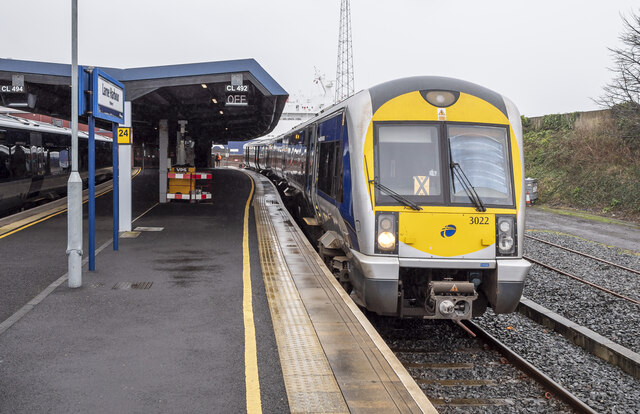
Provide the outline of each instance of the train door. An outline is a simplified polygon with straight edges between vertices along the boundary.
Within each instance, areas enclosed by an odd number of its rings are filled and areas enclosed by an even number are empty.
[[[314,218],[319,218],[319,212],[317,196],[317,161],[318,155],[317,128],[317,124],[314,124],[309,127],[308,132],[310,136],[309,139],[309,145],[307,153],[307,170],[305,190],[305,196],[306,200],[309,200]]]

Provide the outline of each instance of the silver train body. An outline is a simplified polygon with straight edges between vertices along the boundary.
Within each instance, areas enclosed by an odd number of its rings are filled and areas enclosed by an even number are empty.
[[[276,182],[288,204],[317,236],[318,250],[331,270],[360,306],[382,315],[461,320],[481,315],[489,305],[497,313],[513,312],[519,301],[530,264],[522,258],[525,205],[521,122],[518,110],[507,98],[485,88],[465,81],[439,77],[414,77],[395,80],[362,91],[276,138],[259,139],[245,145],[245,165],[267,175]]]
[[[71,168],[70,164],[71,136],[70,129],[7,115],[0,115],[0,217],[30,206],[58,198],[66,194],[67,182]],[[96,134],[96,183],[110,178],[112,174],[111,161],[111,140]],[[79,171],[86,186],[88,157],[88,134],[79,131]]]

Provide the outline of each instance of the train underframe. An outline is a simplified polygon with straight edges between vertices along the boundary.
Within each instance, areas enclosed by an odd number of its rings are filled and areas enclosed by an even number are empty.
[[[490,269],[444,268],[426,267],[428,262],[421,263],[423,267],[402,267],[398,258],[370,256],[352,250],[346,254],[337,249],[323,247],[321,238],[319,252],[336,278],[358,304],[370,311],[383,315],[406,318],[465,320],[481,316],[490,306],[496,314],[514,312],[522,294],[524,283],[530,264],[522,259],[499,259],[495,261],[495,267]]]
[[[348,293],[352,293],[353,285],[358,286],[352,296],[355,301],[367,309],[380,314],[404,318],[445,319],[461,320],[481,316],[486,310],[489,304],[487,295],[484,291],[483,280],[491,278],[489,272],[480,270],[412,268],[400,267],[397,279],[382,279],[363,276],[364,268],[355,264],[345,255],[330,256],[337,253],[320,246],[320,253],[335,276]]]

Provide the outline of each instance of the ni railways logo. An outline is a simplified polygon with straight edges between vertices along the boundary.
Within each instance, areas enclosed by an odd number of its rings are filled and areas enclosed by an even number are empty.
[[[440,233],[443,238],[449,238],[455,235],[456,231],[456,226],[451,224],[449,224],[442,228],[441,232]]]

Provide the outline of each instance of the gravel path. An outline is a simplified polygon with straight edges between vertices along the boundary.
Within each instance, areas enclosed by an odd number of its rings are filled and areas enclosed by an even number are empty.
[[[616,297],[534,264],[528,276],[523,295],[563,316],[600,334],[636,352],[640,352],[640,306]],[[528,239],[525,243],[525,254],[575,274],[585,279],[636,299],[640,299],[640,276],[616,268]],[[583,241],[572,237],[549,234],[545,234],[544,239],[578,250],[583,251],[632,268],[640,268],[640,258],[595,243]]]
[[[560,335],[546,329],[517,313],[506,315],[495,315],[490,309],[483,317],[473,320],[570,391],[594,409],[604,413],[640,413],[640,381],[570,343]]]

